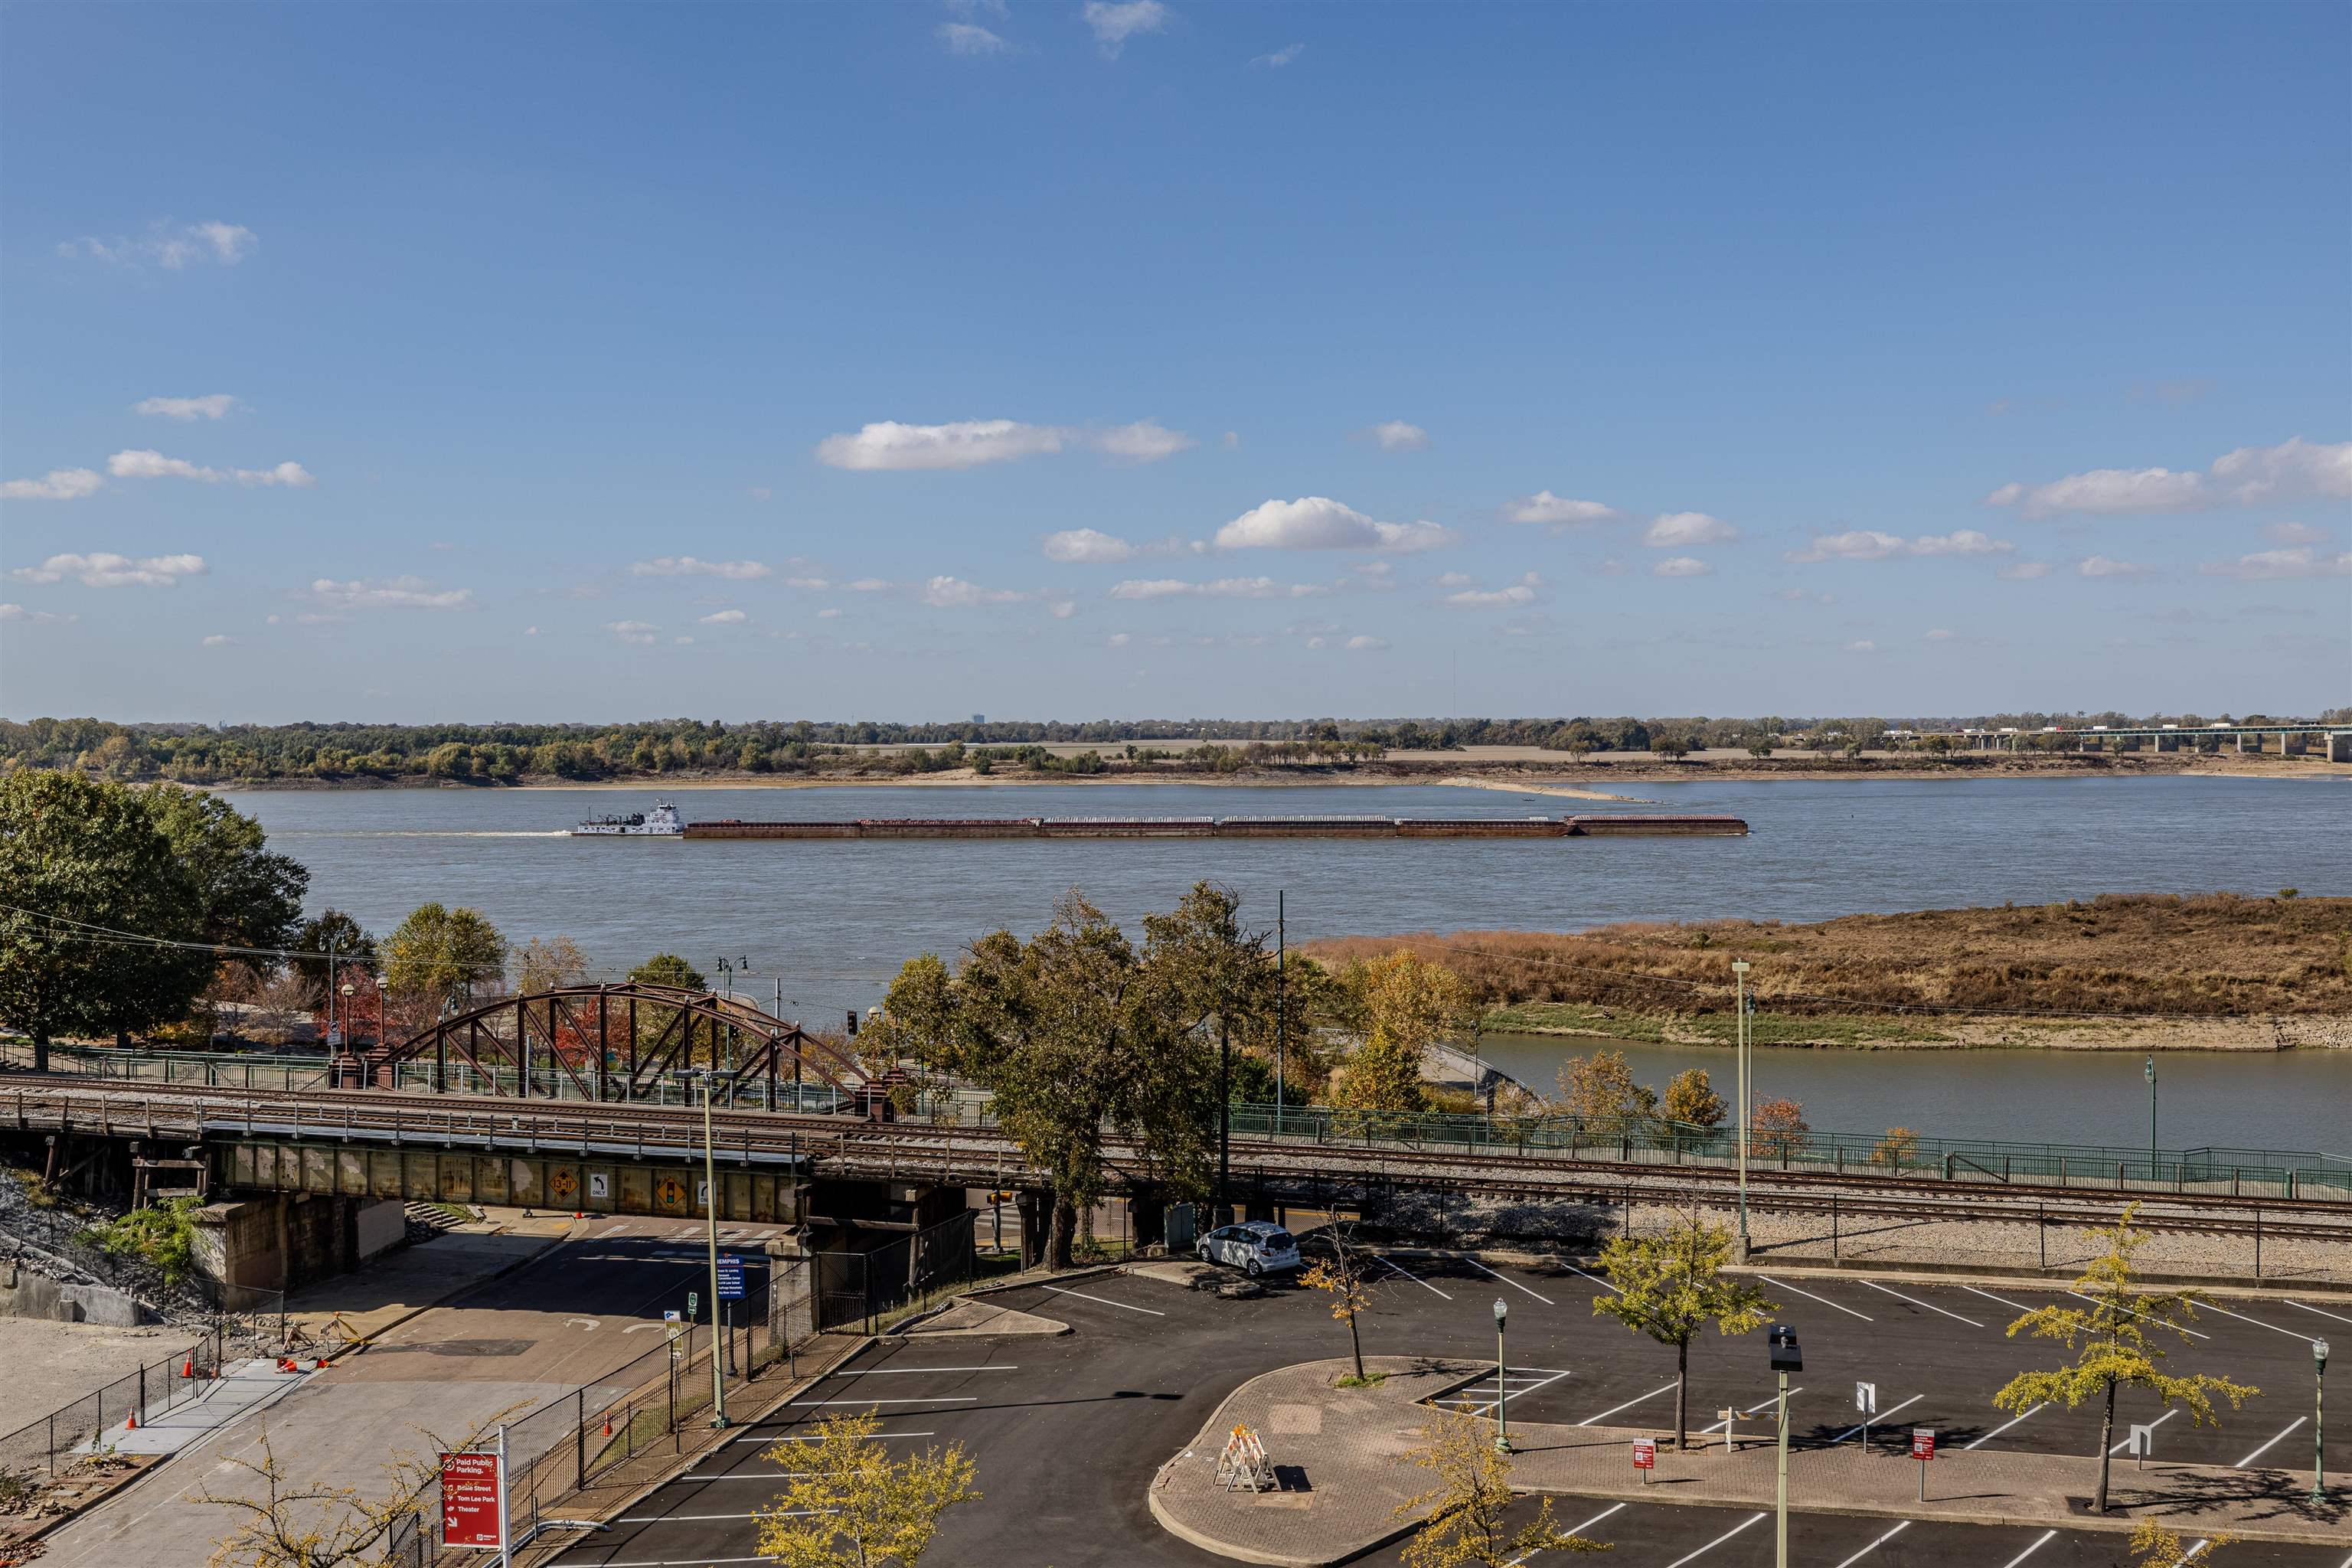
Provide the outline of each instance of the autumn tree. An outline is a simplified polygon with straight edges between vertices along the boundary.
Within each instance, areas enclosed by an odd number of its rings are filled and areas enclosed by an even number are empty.
[[[259,1434],[258,1458],[231,1453],[214,1467],[250,1478],[233,1483],[205,1483],[188,1500],[218,1507],[233,1521],[215,1541],[208,1568],[339,1568],[380,1555],[388,1536],[403,1520],[424,1510],[439,1481],[439,1455],[474,1447],[491,1428],[520,1409],[514,1405],[484,1421],[454,1444],[418,1428],[418,1445],[393,1449],[375,1488],[301,1480],[275,1451],[266,1426]]]
[[[1474,1001],[1467,984],[1451,970],[1401,949],[1383,957],[1349,964],[1340,977],[1360,1039],[1339,1073],[1331,1098],[1335,1104],[1363,1110],[1411,1112],[1425,1109],[1428,1101],[1422,1069],[1427,1048],[1439,1037],[1468,1022]]]
[[[1362,1359],[1359,1318],[1371,1300],[1360,1257],[1350,1250],[1345,1228],[1334,1223],[1328,1233],[1333,1253],[1329,1258],[1318,1259],[1301,1277],[1300,1283],[1307,1288],[1326,1291],[1331,1296],[1331,1317],[1345,1323],[1349,1331],[1354,1378],[1359,1384],[1368,1382]]]
[[[1685,1447],[1689,1343],[1711,1322],[1725,1336],[1749,1333],[1778,1309],[1759,1289],[1722,1273],[1732,1254],[1733,1237],[1727,1228],[1701,1225],[1695,1215],[1658,1237],[1612,1238],[1602,1250],[1599,1268],[1614,1290],[1595,1300],[1592,1310],[1677,1351],[1674,1426],[1675,1447]]]
[[[2149,1235],[2135,1226],[2139,1204],[2133,1203],[2114,1226],[2087,1227],[2086,1234],[2105,1246],[2075,1283],[2074,1293],[2083,1306],[2047,1306],[2026,1313],[2009,1324],[2007,1333],[2056,1341],[2075,1357],[2071,1365],[2018,1373],[1992,1397],[1997,1407],[2021,1414],[2042,1403],[2060,1403],[2071,1410],[2092,1397],[2103,1402],[2095,1510],[2104,1513],[2108,1506],[2110,1453],[2117,1389],[2127,1385],[2147,1390],[2168,1409],[2178,1404],[2197,1426],[2214,1422],[2214,1399],[2218,1394],[2236,1408],[2260,1390],[2215,1374],[2176,1375],[2164,1369],[2167,1350],[2153,1337],[2158,1331],[2187,1341],[2203,1295],[2196,1290],[2144,1290],[2137,1287],[2134,1258]]]
[[[1558,1080],[1565,1110],[1594,1132],[1612,1137],[1633,1131],[1646,1125],[1656,1112],[1657,1096],[1634,1079],[1622,1051],[1600,1050],[1588,1057],[1570,1058],[1560,1067]]]
[[[383,942],[386,989],[440,1006],[463,1006],[477,985],[490,983],[503,975],[509,951],[505,938],[477,910],[464,906],[451,910],[437,901],[423,904],[410,913]]]
[[[706,978],[684,958],[673,952],[663,951],[628,971],[626,979],[633,984],[667,986],[692,991],[708,990]]]
[[[1750,1124],[1752,1146],[1772,1157],[1792,1155],[1803,1147],[1804,1136],[1810,1131],[1800,1102],[1785,1098],[1777,1098],[1756,1104]]]
[[[1901,1125],[1888,1128],[1871,1153],[1871,1159],[1897,1171],[1909,1164],[1916,1157],[1920,1135],[1914,1130]]]
[[[1669,1121],[1709,1129],[1721,1123],[1727,1113],[1727,1102],[1712,1089],[1708,1073],[1703,1068],[1692,1068],[1675,1075],[1668,1083],[1660,1108],[1661,1114]]]
[[[1610,1551],[1612,1546],[1563,1531],[1553,1522],[1551,1499],[1542,1499],[1535,1520],[1514,1531],[1507,1519],[1514,1496],[1509,1482],[1511,1460],[1495,1446],[1489,1425],[1469,1411],[1437,1411],[1420,1430],[1422,1443],[1403,1458],[1431,1474],[1434,1485],[1397,1506],[1396,1518],[1424,1516],[1401,1555],[1406,1568],[1509,1568],[1541,1552],[1593,1552]]]
[[[791,1568],[914,1568],[936,1538],[941,1519],[950,1508],[982,1497],[972,1486],[975,1467],[959,1441],[893,1461],[879,1435],[881,1420],[871,1411],[826,1416],[816,1425],[814,1442],[781,1442],[762,1456],[787,1470],[787,1483],[771,1510],[757,1515],[759,1554]]]
[[[516,970],[515,990],[523,994],[534,994],[583,984],[591,967],[587,956],[568,935],[558,935],[547,941],[533,937],[515,957]]]

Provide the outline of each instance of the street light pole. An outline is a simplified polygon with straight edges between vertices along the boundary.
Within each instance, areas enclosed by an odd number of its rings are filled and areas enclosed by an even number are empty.
[[[1507,1387],[1506,1379],[1505,1332],[1507,1312],[1507,1303],[1499,1297],[1492,1303],[1497,1335],[1497,1423],[1494,1447],[1497,1451],[1507,1454],[1513,1451],[1507,1436]]]
[[[1748,1198],[1750,1110],[1748,1031],[1745,980],[1751,964],[1746,960],[1735,960],[1732,964],[1737,986],[1736,1024],[1737,1093],[1738,1185],[1738,1256],[1744,1262],[1749,1252]]]
[[[715,1089],[715,1074],[707,1068],[694,1070],[703,1086],[703,1125],[706,1175],[705,1202],[707,1218],[708,1268],[714,1331],[711,1345],[711,1374],[713,1389],[712,1428],[724,1428],[729,1426],[724,1402],[724,1376],[716,1329],[719,1310],[717,1210],[719,1204],[712,1131],[712,1100]]]
[[[2315,1508],[2326,1503],[2324,1479],[2324,1378],[2329,1350],[2328,1342],[2325,1339],[2315,1341],[2313,1345],[2315,1369],[2315,1476],[2311,1500]]]
[[[1283,1130],[1286,1094],[1285,1086],[1286,1049],[1286,933],[1285,915],[1286,892],[1278,889],[1277,894],[1276,1098],[1276,1101],[1275,1130],[1278,1136]]]
[[[1230,1020],[1221,1005],[1221,1035],[1219,1088],[1219,1157],[1217,1188],[1217,1202],[1220,1224],[1231,1224],[1230,1161]]]
[[[2146,1058],[2145,1073],[2150,1094],[2150,1166],[2149,1180],[2153,1182],[2158,1179],[2158,1105],[2157,1075],[2152,1054]]]
[[[1770,1328],[1768,1337],[1769,1367],[1777,1374],[1779,1423],[1776,1508],[1776,1568],[1789,1568],[1788,1534],[1789,1430],[1788,1410],[1790,1373],[1803,1371],[1801,1348],[1793,1330],[1777,1323]]]

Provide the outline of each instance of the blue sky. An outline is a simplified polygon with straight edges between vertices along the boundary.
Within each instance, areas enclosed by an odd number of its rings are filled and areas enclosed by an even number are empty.
[[[0,712],[190,720],[1602,713],[1969,712],[2029,707],[2305,711],[2347,700],[2352,660],[2352,12],[2338,5],[1860,6],[908,4],[817,6],[10,5],[0,58]]]

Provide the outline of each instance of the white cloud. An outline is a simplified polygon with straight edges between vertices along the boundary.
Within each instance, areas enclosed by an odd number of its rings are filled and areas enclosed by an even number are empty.
[[[1304,645],[1307,649],[1322,649],[1328,646],[1327,638],[1318,635],[1307,637]]]
[[[1691,556],[1676,556],[1659,562],[1653,569],[1653,574],[1663,578],[1687,578],[1712,574],[1714,568],[1704,561]]]
[[[1654,548],[1682,548],[1733,541],[1739,537],[1738,529],[1703,512],[1687,511],[1659,515],[1643,534],[1643,544]]]
[[[2112,558],[2100,554],[2094,554],[2077,563],[2075,570],[2078,575],[2087,578],[2128,578],[2147,574],[2150,569],[2145,565]]]
[[[212,634],[201,638],[201,646],[205,647],[215,647],[230,646],[236,643],[237,639],[224,634]]]
[[[40,479],[10,480],[0,484],[0,498],[11,500],[68,500],[84,498],[104,487],[104,479],[94,470],[85,468],[53,469]]]
[[[1876,651],[1877,644],[1874,641],[1865,639],[1848,642],[1843,646],[1844,651],[1857,653],[1871,653]]]
[[[2045,562],[2022,562],[2000,566],[1995,574],[2003,580],[2017,581],[2032,581],[2047,577],[2053,570],[2053,563]]]
[[[2352,576],[2352,551],[2324,557],[2308,545],[2250,553],[2231,562],[2215,562],[2200,564],[2199,571],[2207,575],[2232,578],[2242,581],[2274,581]]]
[[[340,582],[323,578],[314,580],[309,588],[311,598],[333,609],[374,608],[412,608],[436,611],[476,608],[471,589],[439,589],[425,580],[409,575],[385,580],[352,580]]]
[[[1559,497],[1547,489],[1530,496],[1518,498],[1505,504],[1499,510],[1503,521],[1515,523],[1549,525],[1557,529],[1583,524],[1596,524],[1619,521],[1622,515],[1615,509],[1596,501]]]
[[[673,644],[677,646],[688,646],[694,644],[695,638],[690,635],[681,635],[672,637]]]
[[[1009,6],[1006,0],[945,0],[947,9],[958,16],[966,17],[985,15],[1003,19],[1009,17]]]
[[[1790,587],[1779,591],[1776,596],[1784,602],[1796,603],[1814,602],[1826,605],[1837,603],[1834,595],[1824,592],[1816,592],[1799,587]]]
[[[1106,58],[1118,58],[1126,41],[1136,35],[1162,32],[1172,16],[1160,0],[1087,0],[1082,14]]]
[[[1196,441],[1187,434],[1164,428],[1155,419],[1147,419],[1101,431],[1089,437],[1091,446],[1104,454],[1135,463],[1158,462],[1196,446]]]
[[[200,418],[216,420],[224,417],[238,405],[234,395],[215,394],[187,398],[149,397],[133,405],[133,412],[142,415],[164,416],[184,422],[191,422]]]
[[[1069,435],[1064,429],[998,419],[917,426],[892,421],[866,424],[854,435],[833,435],[819,443],[815,453],[822,462],[839,468],[867,471],[966,468],[1061,451]]]
[[[1047,558],[1059,562],[1084,563],[1118,563],[1131,560],[1140,553],[1139,548],[1129,542],[1088,527],[1058,531],[1047,536],[1044,542],[1044,552]]]
[[[1123,647],[1129,646],[1132,639],[1131,634],[1123,631],[1110,635],[1107,640],[1107,646],[1114,647]]]
[[[920,593],[922,603],[933,607],[970,607],[1021,602],[1034,595],[1014,590],[990,590],[954,576],[936,575],[928,580]]]
[[[647,577],[687,576],[711,576],[730,580],[756,580],[769,577],[772,569],[764,563],[749,560],[720,562],[704,561],[689,556],[664,557],[635,563],[628,568],[631,575]]]
[[[1077,607],[1075,601],[1063,600],[1051,603],[1048,607],[1051,615],[1057,619],[1068,619],[1075,616]]]
[[[176,271],[194,262],[212,261],[231,266],[248,257],[257,245],[257,237],[247,226],[215,220],[175,227],[158,223],[145,237],[135,239],[121,237],[106,241],[91,236],[59,243],[57,253],[68,259],[82,258],[129,267],[150,262]]]
[[[301,612],[295,616],[296,625],[304,626],[317,626],[348,624],[352,618],[349,616],[338,613]]]
[[[79,619],[77,615],[26,610],[23,605],[13,603],[0,603],[0,622],[19,622],[30,625],[69,624]]]
[[[1247,63],[1255,68],[1279,69],[1295,61],[1307,47],[1304,43],[1294,43],[1269,53],[1254,58]]]
[[[2327,531],[2302,522],[2288,521],[2266,525],[2262,531],[2263,536],[2272,543],[2287,546],[2324,543],[2329,537]]]
[[[950,53],[966,58],[985,58],[1013,52],[1013,47],[1005,38],[985,27],[967,23],[950,23],[938,26],[933,34]]]
[[[829,607],[819,610],[817,618],[825,619],[840,618],[844,613],[839,607]]]
[[[1350,651],[1375,651],[1388,648],[1391,645],[1385,639],[1367,635],[1359,635],[1349,638],[1345,646]]]
[[[1450,605],[1467,608],[1512,608],[1534,604],[1542,581],[1537,573],[1530,571],[1525,574],[1521,582],[1505,588],[1494,590],[1462,589],[1445,595],[1443,602]]]
[[[1421,451],[1428,448],[1430,440],[1427,430],[1403,420],[1391,420],[1374,425],[1368,433],[1383,451]]]
[[[205,574],[208,566],[201,556],[186,553],[135,559],[110,552],[68,553],[51,555],[38,567],[17,568],[8,574],[13,580],[53,584],[69,577],[88,587],[103,588],[124,586],[170,586],[183,577]]]
[[[2013,552],[2015,546],[2011,542],[1996,540],[1978,531],[1961,530],[1944,536],[1924,535],[1914,540],[1909,548],[1912,554],[1922,556],[1971,556]]]
[[[1328,594],[1332,590],[1317,584],[1282,584],[1271,577],[1224,578],[1204,583],[1173,579],[1126,580],[1113,585],[1109,596],[1117,600],[1149,601],[1176,597],[1208,597],[1261,599],[1313,597]]]
[[[116,478],[183,478],[213,484],[234,482],[248,486],[307,488],[316,485],[316,479],[299,462],[286,461],[266,469],[219,469],[166,457],[154,449],[127,449],[112,455],[108,461],[109,472]]]
[[[1219,549],[1349,550],[1404,553],[1452,544],[1457,540],[1454,531],[1425,521],[1408,523],[1380,521],[1328,498],[1311,496],[1287,501],[1272,499],[1221,527],[1213,540]]]
[[[1931,628],[1924,634],[1924,640],[1934,642],[1942,642],[1954,640],[1958,635],[1949,628]]]
[[[2117,515],[2196,511],[2226,505],[2257,506],[2294,500],[2352,498],[2352,442],[2312,445],[2298,437],[2271,447],[2238,447],[2216,459],[2207,472],[2170,470],[2163,468],[2095,469],[2036,486],[2010,482],[1983,498],[1987,506],[2017,506],[2025,516],[2037,518],[2063,512]]]
[[[635,620],[621,620],[605,624],[604,629],[617,641],[625,645],[646,647],[652,646],[656,639],[657,627],[652,624]]]
[[[713,626],[740,626],[747,623],[749,619],[748,614],[740,609],[726,609],[699,617],[699,624]]]
[[[887,593],[895,586],[887,580],[871,577],[863,577],[849,582],[844,585],[847,591],[865,594]]]
[[[1818,535],[1807,549],[1784,552],[1784,558],[1791,563],[1805,563],[1833,560],[1867,561],[1885,559],[1905,552],[1907,542],[1900,537],[1875,531],[1860,530],[1830,535]]]
[[[1242,438],[1237,431],[1228,430],[1221,437],[1221,445],[1227,449],[1238,449],[1242,444]]]

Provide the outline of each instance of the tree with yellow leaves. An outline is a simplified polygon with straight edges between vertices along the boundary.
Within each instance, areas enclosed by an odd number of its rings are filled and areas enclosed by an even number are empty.
[[[1449,1029],[1459,1026],[1469,1016],[1474,1003],[1469,988],[1454,971],[1402,949],[1380,958],[1349,965],[1340,977],[1363,1037],[1336,1078],[1333,1103],[1355,1110],[1407,1112],[1423,1110],[1428,1103],[1421,1068],[1428,1046]]]
[[[1612,1546],[1562,1531],[1552,1521],[1550,1499],[1543,1500],[1534,1521],[1512,1531],[1505,1516],[1514,1498],[1509,1483],[1510,1459],[1495,1447],[1489,1428],[1480,1417],[1467,1411],[1436,1412],[1421,1430],[1423,1444],[1403,1457],[1433,1476],[1436,1484],[1397,1507],[1397,1518],[1426,1515],[1402,1554],[1405,1568],[1506,1568],[1540,1552],[1598,1552]]]
[[[1711,1320],[1724,1336],[1745,1334],[1762,1325],[1777,1308],[1758,1288],[1721,1273],[1731,1258],[1731,1234],[1722,1227],[1701,1225],[1696,1214],[1658,1237],[1616,1237],[1605,1245],[1598,1266],[1613,1290],[1594,1300],[1592,1310],[1677,1351],[1674,1422],[1675,1448],[1686,1447],[1688,1346]]]
[[[791,1471],[788,1486],[774,1498],[775,1508],[758,1516],[758,1552],[789,1568],[913,1568],[931,1544],[947,1510],[982,1496],[971,1485],[975,1467],[958,1441],[893,1462],[877,1435],[882,1425],[877,1413],[830,1415],[817,1425],[814,1442],[781,1442],[763,1456]]]
[[[2216,1552],[2235,1542],[2235,1536],[2221,1532],[2205,1539],[2200,1545],[2184,1545],[2181,1534],[2152,1518],[2142,1520],[2126,1543],[2135,1559],[2135,1568],[2183,1568],[2193,1560],[2203,1568],[2212,1568]]]
[[[2168,1409],[2177,1403],[2197,1426],[2214,1422],[2213,1396],[2226,1397],[2234,1409],[2260,1390],[2212,1374],[2175,1375],[2162,1369],[2167,1351],[2151,1340],[2151,1329],[2188,1339],[2202,1294],[2195,1290],[2150,1291],[2136,1289],[2133,1258],[2149,1234],[2134,1226],[2139,1205],[2133,1203],[2115,1226],[2089,1227],[2086,1234],[2107,1246],[2075,1282],[2074,1293],[2087,1301],[2084,1307],[2047,1306],[2026,1313],[2010,1324],[2006,1333],[2057,1341],[2076,1356],[2073,1364],[2051,1370],[2021,1373],[1993,1396],[1996,1407],[2021,1414],[2042,1403],[2062,1403],[2071,1410],[2092,1396],[2103,1399],[2095,1510],[2104,1513],[2108,1506],[2110,1455],[2117,1388],[2127,1384],[2154,1393]]]
[[[1358,1258],[1349,1248],[1346,1229],[1334,1224],[1330,1232],[1332,1257],[1317,1260],[1301,1278],[1301,1285],[1331,1293],[1331,1317],[1346,1323],[1350,1335],[1354,1381],[1360,1385],[1369,1382],[1363,1363],[1358,1319],[1371,1299]]]
[[[227,1510],[237,1521],[215,1541],[209,1568],[338,1568],[378,1552],[401,1521],[421,1511],[440,1478],[439,1456],[474,1447],[491,1428],[520,1410],[520,1405],[499,1413],[453,1443],[418,1428],[420,1447],[394,1449],[383,1468],[384,1484],[378,1489],[299,1480],[275,1452],[266,1426],[259,1434],[257,1458],[236,1454],[226,1455],[222,1468],[243,1473],[258,1485],[203,1486],[187,1500]]]

